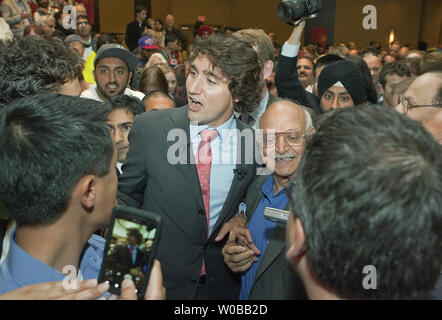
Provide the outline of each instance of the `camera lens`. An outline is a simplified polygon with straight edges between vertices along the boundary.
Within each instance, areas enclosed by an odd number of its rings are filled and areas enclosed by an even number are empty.
[[[278,15],[280,19],[284,22],[288,23],[293,21],[292,18],[292,11],[290,5],[289,6],[286,2],[282,2],[278,4]]]
[[[280,19],[284,22],[289,23],[297,20],[305,16],[306,14],[306,7],[303,0],[296,0],[292,1],[284,1],[278,4],[278,15]]]

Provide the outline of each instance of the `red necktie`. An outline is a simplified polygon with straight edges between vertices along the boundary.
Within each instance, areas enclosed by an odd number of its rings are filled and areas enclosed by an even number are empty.
[[[207,230],[207,236],[209,236],[210,220],[210,179],[212,159],[212,155],[210,143],[218,134],[217,130],[206,129],[201,131],[201,141],[198,147],[197,155],[196,160],[196,165],[201,188],[203,200],[204,205],[206,214],[208,232]],[[201,275],[205,274],[205,266],[203,261],[203,265]]]

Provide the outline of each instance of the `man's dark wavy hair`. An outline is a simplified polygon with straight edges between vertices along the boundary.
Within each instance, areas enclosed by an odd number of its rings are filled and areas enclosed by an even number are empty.
[[[250,44],[233,36],[226,36],[219,33],[209,37],[203,37],[196,39],[189,57],[191,63],[199,56],[204,56],[208,58],[211,63],[213,68],[219,68],[228,81],[228,87],[234,100],[234,105],[235,111],[243,113],[253,111],[259,103],[261,91],[260,80],[261,67],[259,63],[257,54]],[[235,99],[240,100],[235,103]]]
[[[77,55],[59,39],[55,38],[50,39],[38,36],[30,36],[20,39],[0,42],[0,93],[0,103],[7,104],[15,99],[39,93],[56,93],[62,85],[80,76],[82,72],[83,62],[81,58]]]

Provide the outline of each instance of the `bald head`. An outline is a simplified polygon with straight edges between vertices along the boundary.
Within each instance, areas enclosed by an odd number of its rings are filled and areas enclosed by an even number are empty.
[[[441,109],[436,105],[442,103],[440,95],[442,84],[442,72],[429,72],[418,77],[412,82],[403,96],[408,102],[410,106],[407,113],[409,117],[417,121],[423,122],[436,112]],[[397,108],[399,111],[403,110],[402,104],[399,104]],[[425,105],[427,107],[413,107],[413,106]]]
[[[267,108],[260,120],[259,124],[259,128],[263,130],[263,142],[262,146],[263,154],[267,167],[273,171],[273,175],[276,181],[279,181],[279,185],[283,186],[295,176],[295,171],[299,164],[305,145],[306,135],[311,134],[311,119],[309,114],[300,106],[294,103],[287,101],[278,101]]]
[[[144,98],[143,102],[145,106],[145,111],[148,112],[154,110],[161,110],[165,109],[174,108],[175,106],[174,101],[166,94],[160,91],[155,91],[148,95]]]
[[[173,15],[172,14],[168,14],[167,16],[166,14],[165,21],[165,25],[166,29],[171,30],[174,26],[174,24],[175,20]]]
[[[259,124],[259,128],[264,130],[269,129],[274,129],[278,131],[284,127],[292,127],[292,129],[296,127],[298,130],[305,131],[306,127],[306,115],[302,107],[292,102],[288,101],[278,101],[269,106],[264,113],[261,118]]]

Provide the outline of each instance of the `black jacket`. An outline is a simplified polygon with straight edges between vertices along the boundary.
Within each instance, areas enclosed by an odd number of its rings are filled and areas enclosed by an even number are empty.
[[[130,51],[131,51],[135,50],[138,46],[138,41],[141,37],[141,35],[145,27],[145,26],[144,22],[140,27],[139,22],[135,20],[127,25],[126,30],[126,36],[125,40],[126,44]]]
[[[321,111],[318,99],[312,94],[304,89],[298,78],[296,65],[297,63],[297,57],[287,57],[280,54],[278,59],[277,70],[275,76],[275,82],[278,92],[279,97],[284,98],[288,98],[292,100],[296,103],[309,107],[316,111],[317,113],[321,113]]]

